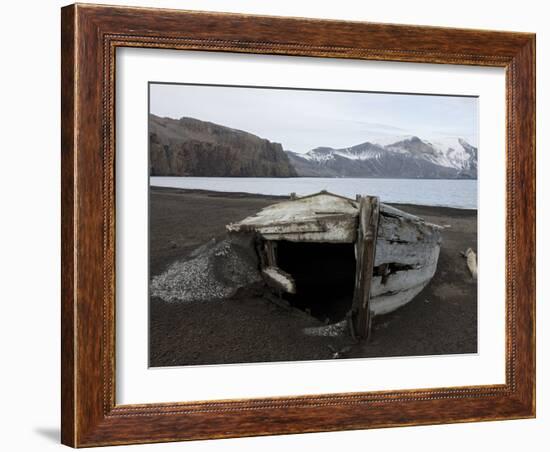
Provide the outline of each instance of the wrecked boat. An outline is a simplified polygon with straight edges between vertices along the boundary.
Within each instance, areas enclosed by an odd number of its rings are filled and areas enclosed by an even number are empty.
[[[252,216],[226,226],[231,234],[252,233],[256,236],[256,248],[264,281],[281,297],[288,299],[293,305],[312,313],[318,308],[331,319],[348,317],[353,333],[360,338],[369,338],[373,316],[389,313],[411,301],[430,281],[436,272],[441,242],[441,227],[380,202],[377,197],[358,195],[355,200],[324,191],[299,198],[294,194],[287,200],[268,206]]]

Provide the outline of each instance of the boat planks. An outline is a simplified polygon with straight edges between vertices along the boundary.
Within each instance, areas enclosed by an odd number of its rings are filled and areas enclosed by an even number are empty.
[[[420,293],[429,282],[428,280],[418,285],[393,293],[388,293],[375,297],[371,297],[370,302],[370,307],[374,315],[381,315],[389,313],[408,303],[409,302]]]
[[[421,219],[388,206],[382,205],[376,245],[375,261],[371,287],[371,297],[370,304],[374,315],[386,314],[402,306],[412,300],[429,282],[433,277],[436,271],[440,251],[441,237],[441,227],[427,222]]]
[[[354,243],[356,239],[358,206],[355,201],[325,192],[281,202],[264,208],[255,215],[248,217],[237,223],[229,224],[226,229],[230,232],[256,231],[266,240],[274,241],[282,240],[298,242],[339,243]]]
[[[437,268],[437,263],[435,262],[424,266],[420,266],[416,268],[398,271],[391,273],[384,277],[382,276],[372,276],[371,293],[371,297],[375,297],[387,294],[393,294],[407,289],[431,280],[434,275]]]

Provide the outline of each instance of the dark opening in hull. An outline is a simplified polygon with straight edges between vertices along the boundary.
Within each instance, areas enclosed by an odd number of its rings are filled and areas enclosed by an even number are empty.
[[[350,243],[320,243],[277,241],[277,264],[282,270],[291,275],[295,282],[296,288],[296,294],[284,293],[283,297],[292,305],[297,308],[308,312],[315,317],[323,321],[328,320],[332,323],[343,319],[351,308],[354,290],[356,267],[354,245]]]

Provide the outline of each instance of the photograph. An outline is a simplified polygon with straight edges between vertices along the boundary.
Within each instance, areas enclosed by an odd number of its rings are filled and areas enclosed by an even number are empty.
[[[472,354],[478,353],[477,239],[478,217],[478,97],[427,93],[404,93],[150,82],[148,121],[149,159],[149,367],[153,367]]]

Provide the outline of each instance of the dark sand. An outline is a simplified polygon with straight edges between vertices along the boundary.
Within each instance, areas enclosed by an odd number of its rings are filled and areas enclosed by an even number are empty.
[[[477,353],[477,283],[472,278],[460,253],[469,247],[477,251],[477,212],[472,210],[408,205],[394,205],[399,208],[437,224],[452,226],[441,231],[443,238],[437,271],[431,282],[412,302],[393,313],[374,318],[372,339],[366,343],[356,344],[346,335],[339,337],[317,337],[304,335],[303,327],[323,325],[320,321],[300,311],[289,311],[261,297],[251,297],[220,301],[188,303],[168,303],[158,298],[150,298],[150,367],[164,366],[331,359],[335,350],[345,349],[344,358],[405,356]],[[191,251],[213,238],[224,236],[226,224],[239,220],[282,198],[247,194],[197,191],[153,187],[150,194],[150,278],[161,273],[174,261],[185,259]]]

